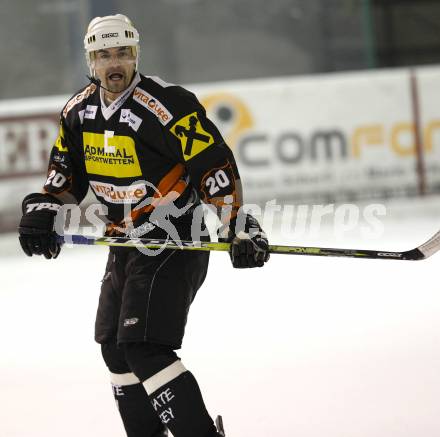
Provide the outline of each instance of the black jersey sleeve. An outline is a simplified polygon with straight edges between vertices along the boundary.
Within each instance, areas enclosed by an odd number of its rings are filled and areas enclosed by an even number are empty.
[[[174,92],[174,107],[173,120],[165,127],[168,146],[176,158],[185,165],[187,172],[190,176],[192,185],[198,190],[204,202],[215,206],[218,210],[227,205],[232,206],[233,214],[242,205],[241,188],[239,172],[233,154],[215,125],[207,116],[204,108],[193,94],[183,88],[175,87],[179,89]]]
[[[78,122],[76,126],[71,120],[67,120],[61,113],[60,119],[59,134],[51,150],[48,168],[47,179],[43,188],[44,192],[56,195],[64,201],[72,197],[64,195],[67,193],[73,196],[78,204],[83,200],[87,193],[88,189],[88,181],[85,169],[84,162],[81,158],[81,135]],[[69,118],[78,117],[78,114],[69,114]]]

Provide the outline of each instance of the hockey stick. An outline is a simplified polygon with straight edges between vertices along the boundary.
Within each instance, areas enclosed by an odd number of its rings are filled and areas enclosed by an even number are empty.
[[[273,254],[284,254],[318,256],[347,257],[366,259],[409,260],[422,260],[428,258],[440,249],[440,230],[434,236],[424,243],[416,248],[401,252],[354,249],[329,248],[297,246],[269,245],[269,251]],[[195,241],[183,241],[159,240],[144,238],[110,237],[91,237],[79,235],[65,235],[57,237],[60,243],[67,243],[79,245],[100,245],[109,246],[132,247],[152,249],[158,249],[162,248],[171,249],[213,251],[229,251],[230,243]]]

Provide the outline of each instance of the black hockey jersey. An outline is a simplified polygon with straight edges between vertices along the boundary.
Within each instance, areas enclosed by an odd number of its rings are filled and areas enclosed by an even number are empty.
[[[156,77],[147,77],[137,73],[128,89],[109,106],[105,105],[101,89],[92,83],[82,89],[69,100],[63,109],[60,118],[60,132],[51,152],[47,180],[44,186],[44,191],[51,194],[71,193],[80,204],[90,187],[98,200],[108,208],[108,220],[116,224],[123,223],[127,215],[127,206],[133,221],[150,213],[171,191],[177,199],[175,203],[180,206],[194,199],[194,192],[204,202],[221,206],[225,196],[230,196],[227,202],[239,207],[238,172],[233,155],[215,126],[206,116],[205,110],[192,93],[182,87],[169,84]],[[147,197],[156,200],[139,209],[135,207]]]

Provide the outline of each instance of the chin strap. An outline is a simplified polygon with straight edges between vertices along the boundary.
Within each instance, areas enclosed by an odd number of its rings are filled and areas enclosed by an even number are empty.
[[[108,89],[103,86],[101,80],[98,78],[96,78],[91,75],[86,75],[90,82],[103,89],[113,94],[117,94],[121,92],[114,92]],[[136,70],[133,74],[132,79],[130,82],[131,83],[136,73]],[[122,91],[123,92],[126,90]]]
[[[103,89],[111,93],[116,94],[118,93],[111,91],[103,86],[100,79],[95,78],[92,76],[87,75],[87,79],[88,78],[90,82]]]

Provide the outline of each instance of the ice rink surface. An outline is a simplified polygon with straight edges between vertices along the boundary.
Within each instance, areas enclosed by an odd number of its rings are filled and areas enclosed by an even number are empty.
[[[225,253],[212,253],[208,277],[191,309],[181,356],[183,364],[195,374],[202,389],[207,406],[212,415],[223,414],[227,437],[438,437],[440,433],[440,303],[439,276],[440,253],[427,260],[413,262],[274,255],[264,269],[233,270]],[[0,238],[1,263],[0,316],[1,353],[0,358],[0,437],[121,437],[125,435],[114,402],[106,369],[93,339],[94,319],[107,252],[104,247],[84,247],[66,248],[57,260],[49,261],[35,257],[29,258],[20,252],[14,234]],[[416,247],[440,229],[440,198],[432,198],[426,201],[408,201],[404,204],[389,204],[383,235],[367,241],[357,228],[343,236],[335,236],[330,225],[317,236],[303,235],[290,241],[281,241],[274,232],[271,236],[271,243],[400,250]]]

